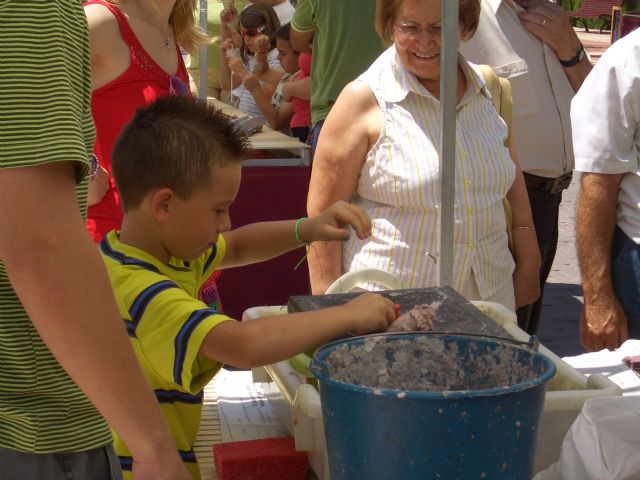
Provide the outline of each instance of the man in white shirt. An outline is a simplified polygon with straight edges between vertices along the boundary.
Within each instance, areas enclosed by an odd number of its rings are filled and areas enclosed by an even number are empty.
[[[521,328],[531,334],[536,332],[540,316],[544,286],[554,260],[558,237],[558,214],[563,190],[569,186],[573,167],[573,155],[570,118],[570,102],[591,68],[591,64],[563,9],[553,2],[546,0],[483,0],[479,29],[470,40],[461,44],[460,49],[466,58],[474,63],[491,65],[497,74],[510,80],[513,96],[513,121],[512,138],[525,178],[542,259],[540,275],[540,297],[535,303],[518,309],[518,323]]]
[[[640,339],[640,128],[640,30],[636,30],[612,45],[598,62],[572,102],[571,117],[574,126],[573,135],[577,171],[582,172],[582,188],[577,211],[577,234],[578,254],[582,272],[585,307],[581,321],[581,340],[587,350],[596,351],[604,348],[615,349],[628,338]]]

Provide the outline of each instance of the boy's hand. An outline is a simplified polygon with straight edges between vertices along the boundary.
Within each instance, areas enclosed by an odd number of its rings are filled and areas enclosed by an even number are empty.
[[[372,293],[366,293],[357,297],[343,306],[344,309],[348,309],[353,320],[353,326],[351,330],[355,333],[359,335],[365,334],[376,331],[385,331],[396,318],[396,311],[394,303],[390,300],[378,294]]]
[[[299,224],[299,234],[300,238],[307,243],[318,241],[345,241],[349,239],[350,235],[349,231],[343,227],[350,225],[355,229],[358,238],[363,239],[371,236],[371,220],[365,211],[358,207],[343,201],[339,201],[332,205],[322,213],[314,217],[306,219]]]

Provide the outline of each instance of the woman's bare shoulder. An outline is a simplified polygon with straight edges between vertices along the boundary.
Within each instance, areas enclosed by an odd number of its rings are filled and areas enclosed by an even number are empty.
[[[93,43],[94,39],[108,48],[109,42],[120,37],[118,21],[110,10],[103,5],[97,4],[89,4],[84,7],[89,29],[90,38]]]
[[[332,109],[346,110],[355,113],[363,114],[378,109],[378,104],[372,91],[368,85],[361,81],[356,80],[347,84],[341,92]]]

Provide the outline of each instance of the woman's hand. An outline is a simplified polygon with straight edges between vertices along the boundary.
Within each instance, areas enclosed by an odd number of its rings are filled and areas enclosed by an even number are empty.
[[[528,305],[536,301],[540,294],[539,275],[539,269],[534,262],[521,262],[516,264],[513,276],[515,300],[515,305],[516,309],[523,306]]]
[[[363,239],[371,235],[371,231],[372,227],[371,220],[365,211],[358,207],[343,201],[338,201],[317,216],[302,221],[299,225],[299,230],[300,238],[307,243],[318,241],[347,241],[350,237],[350,233],[345,227],[349,225],[355,229],[358,238]]]
[[[513,275],[515,302],[516,309],[522,306],[530,304],[537,300],[540,294],[540,272],[541,260],[536,233],[533,227],[529,228],[516,228],[512,229],[514,249],[514,255],[516,266]]]
[[[99,166],[96,172],[95,178],[89,181],[88,190],[87,205],[90,206],[94,205],[100,202],[108,190],[109,188],[109,175],[106,169],[101,166]]]

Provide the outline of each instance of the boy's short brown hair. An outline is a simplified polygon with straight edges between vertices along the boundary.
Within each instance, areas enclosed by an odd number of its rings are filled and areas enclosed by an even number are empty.
[[[112,171],[121,199],[124,211],[139,206],[145,196],[151,191],[162,188],[170,188],[181,198],[188,199],[195,190],[210,186],[210,169],[245,160],[248,150],[248,140],[245,134],[233,125],[229,117],[205,102],[183,96],[167,96],[137,110],[133,118],[120,133],[112,153]]]

